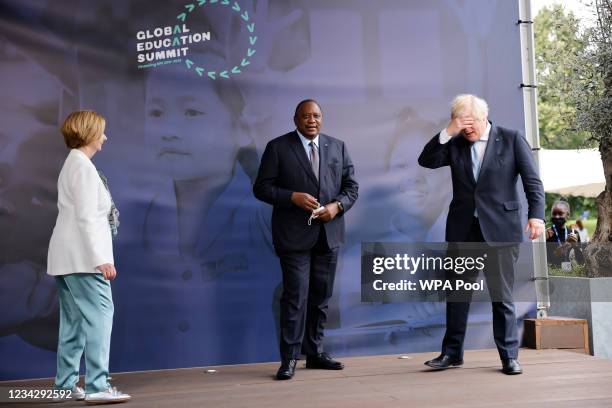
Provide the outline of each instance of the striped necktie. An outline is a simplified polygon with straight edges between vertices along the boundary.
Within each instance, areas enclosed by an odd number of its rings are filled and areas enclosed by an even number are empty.
[[[312,169],[315,175],[317,180],[319,180],[319,159],[318,150],[316,144],[312,141],[309,143],[310,147],[310,160]]]

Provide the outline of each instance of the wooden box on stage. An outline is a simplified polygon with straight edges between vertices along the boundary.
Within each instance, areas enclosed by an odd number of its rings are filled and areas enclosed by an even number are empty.
[[[588,324],[585,319],[580,319],[561,317],[549,317],[540,319],[524,319],[524,346],[536,349],[567,349],[584,353],[589,354],[589,339]]]

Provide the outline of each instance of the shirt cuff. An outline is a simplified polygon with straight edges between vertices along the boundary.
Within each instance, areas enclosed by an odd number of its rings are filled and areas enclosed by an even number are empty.
[[[451,138],[451,136],[447,133],[446,129],[443,129],[439,134],[439,143],[442,144],[446,144]]]

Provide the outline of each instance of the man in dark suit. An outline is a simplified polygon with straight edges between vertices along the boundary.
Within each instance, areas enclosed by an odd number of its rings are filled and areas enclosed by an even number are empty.
[[[446,241],[454,244],[455,251],[462,251],[460,243],[469,242],[486,242],[489,255],[485,263],[484,273],[492,302],[494,339],[502,362],[502,371],[506,374],[522,374],[522,369],[517,359],[519,342],[512,292],[514,280],[514,269],[518,255],[518,243],[523,240],[519,215],[520,204],[516,188],[517,179],[520,174],[528,204],[528,222],[524,230],[533,241],[544,232],[544,192],[529,146],[519,132],[490,124],[488,120],[488,107],[485,101],[472,95],[458,95],[453,102],[450,123],[426,145],[419,158],[419,165],[429,168],[451,167],[453,194],[446,224]],[[447,296],[446,331],[443,341],[441,355],[425,364],[437,370],[461,366],[463,362],[463,347],[472,292],[468,292],[458,302]],[[456,274],[451,270],[446,278],[457,278]]]
[[[294,118],[296,130],[274,139],[267,144],[253,189],[255,197],[273,206],[272,223],[273,244],[280,261],[283,278],[283,293],[281,299],[281,317],[280,350],[282,362],[276,376],[280,380],[292,379],[298,357],[302,354],[307,355],[306,368],[341,370],[344,364],[334,360],[321,349],[328,306],[332,292],[339,247],[344,241],[345,230],[344,215],[353,205],[358,195],[358,184],[354,178],[354,168],[345,145],[342,141],[320,133],[322,122],[322,113],[318,102],[309,99],[299,103],[296,108]]]

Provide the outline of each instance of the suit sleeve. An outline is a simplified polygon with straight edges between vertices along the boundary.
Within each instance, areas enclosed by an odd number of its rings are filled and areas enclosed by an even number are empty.
[[[344,143],[342,143],[342,156],[343,161],[342,178],[340,192],[335,198],[336,201],[340,201],[342,204],[344,212],[348,211],[354,204],[358,197],[358,183],[354,176],[354,166]]]
[[[276,143],[269,142],[263,154],[258,172],[257,177],[253,186],[253,193],[256,198],[273,206],[288,207],[292,207],[291,196],[293,191],[279,187],[277,182],[279,177],[279,167],[280,169],[279,155]]]
[[[516,166],[521,177],[525,193],[528,203],[528,218],[535,218],[544,220],[544,192],[543,185],[538,174],[536,165],[532,155],[531,149],[526,140],[521,134],[517,132],[514,143]]]
[[[434,169],[450,165],[450,147],[449,149],[450,142],[442,143],[440,141],[440,133],[434,136],[425,146],[418,159],[419,165],[426,168]]]
[[[104,246],[99,243],[100,235],[106,233],[110,234],[110,226],[108,230],[101,229],[98,212],[99,176],[93,167],[83,165],[76,168],[70,179],[70,189],[74,202],[77,224],[82,241],[93,268],[106,263],[113,263],[113,260],[104,255],[103,250]]]

